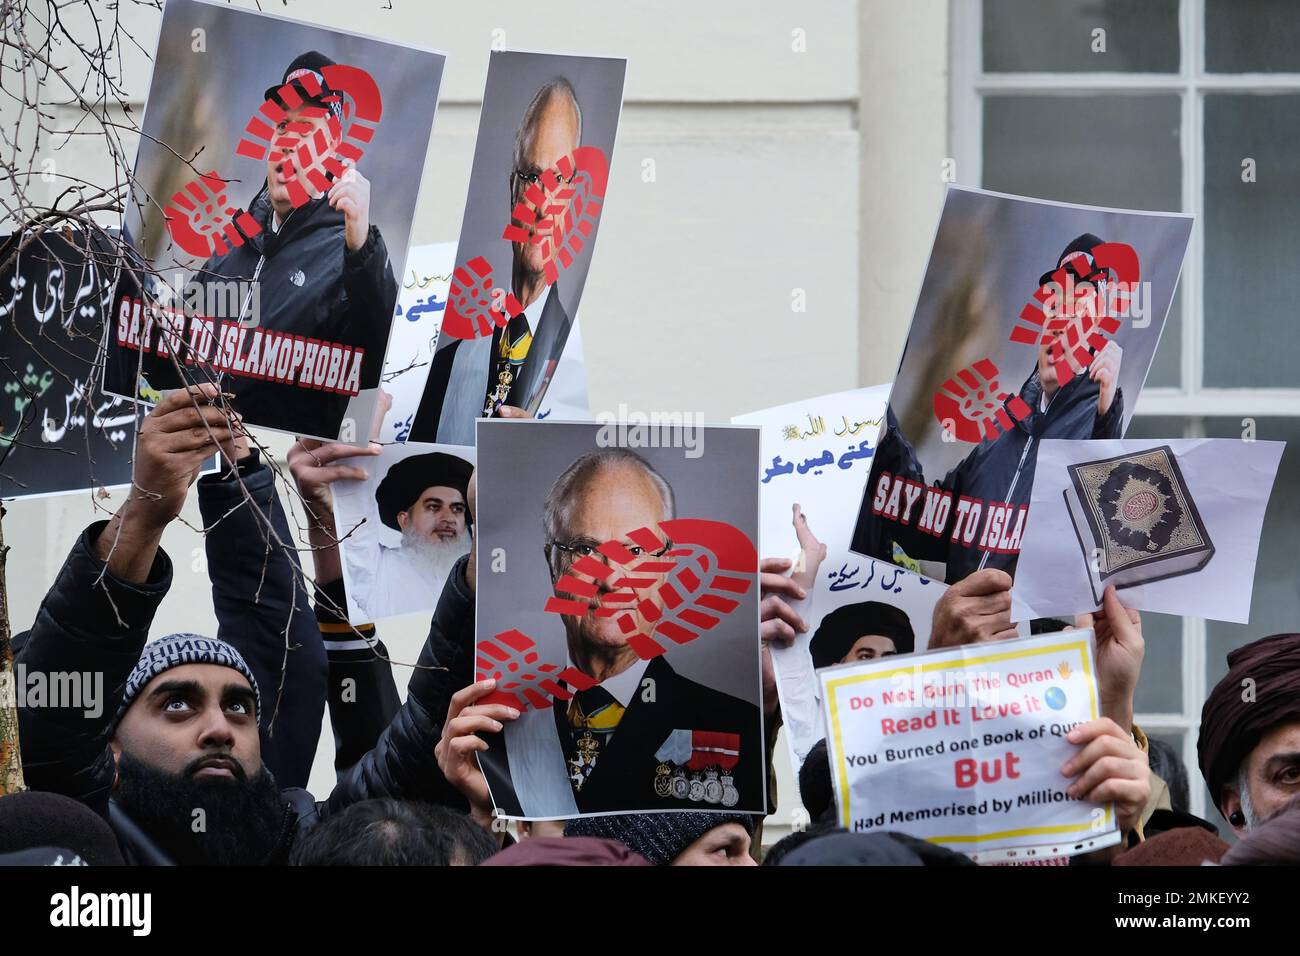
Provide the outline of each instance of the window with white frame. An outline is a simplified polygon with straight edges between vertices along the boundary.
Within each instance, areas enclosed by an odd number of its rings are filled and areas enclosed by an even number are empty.
[[[1211,803],[1196,765],[1196,735],[1205,694],[1225,673],[1228,650],[1271,633],[1300,630],[1300,507],[1294,493],[1300,486],[1300,94],[1300,1],[1273,0],[952,0],[950,146],[959,182],[1006,192],[1076,203],[1194,213],[1196,223],[1178,292],[1128,434],[1133,437],[1253,437],[1288,441],[1266,517],[1248,626],[1144,613],[1146,660],[1136,701],[1138,724],[1182,755],[1190,785],[1190,810],[1227,828]]]

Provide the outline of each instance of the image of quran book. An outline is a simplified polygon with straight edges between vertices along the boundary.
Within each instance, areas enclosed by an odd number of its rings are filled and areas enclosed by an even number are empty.
[[[1124,588],[1199,571],[1216,553],[1170,446],[1160,446],[1140,452],[1067,466],[1072,483],[1063,493],[1083,555],[1095,600],[1100,604],[1106,585]]]

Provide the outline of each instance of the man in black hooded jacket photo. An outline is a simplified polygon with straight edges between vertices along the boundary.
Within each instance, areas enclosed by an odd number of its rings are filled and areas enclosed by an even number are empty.
[[[343,91],[333,90],[321,71],[335,63],[315,50],[297,57],[284,72],[281,84],[267,89],[264,97],[288,109],[276,128],[273,148],[268,152],[266,182],[247,210],[262,230],[243,243],[208,259],[194,277],[198,284],[246,282],[251,293],[241,296],[239,314],[212,317],[249,328],[244,354],[249,353],[253,328],[364,350],[360,360],[359,388],[377,388],[397,297],[397,286],[386,245],[377,225],[370,221],[370,182],[353,165],[322,194],[293,160],[298,151],[288,140],[306,143],[319,152],[320,141],[331,151],[338,145],[338,137],[329,135],[331,116],[338,119]],[[225,381],[243,418],[251,424],[328,439],[354,440],[364,429],[339,436],[350,396],[313,387],[232,374]],[[291,197],[291,183],[297,183],[312,199],[295,209]],[[293,106],[281,100],[278,90],[291,84],[303,101]],[[301,83],[307,74],[316,80],[311,88]],[[313,114],[326,113],[303,119],[303,111],[314,107]]]
[[[1006,401],[1008,416],[1014,425],[994,438],[983,440],[934,486],[951,494],[953,504],[945,527],[933,534],[916,527],[922,512],[919,501],[907,522],[888,520],[872,512],[871,501],[884,474],[926,486],[924,467],[910,442],[902,433],[892,407],[887,409],[885,430],[873,457],[872,468],[850,546],[853,551],[883,560],[894,560],[895,543],[912,560],[945,562],[945,582],[951,585],[988,566],[1013,573],[1018,553],[979,548],[979,534],[972,543],[952,539],[961,497],[1028,508],[1034,475],[1038,442],[1044,439],[1116,439],[1122,437],[1124,418],[1123,394],[1118,385],[1122,348],[1113,340],[1095,354],[1087,370],[1060,385],[1049,340],[1039,345],[1036,365],[1017,394]],[[1090,250],[1102,244],[1102,240],[1087,233],[1073,240],[1056,262],[1074,275],[1073,290],[1076,296],[1095,295],[1095,284],[1105,279],[1105,270],[1094,268]],[[1011,414],[1010,404],[1018,399],[1030,410],[1026,416]],[[1052,305],[1044,303],[1049,321],[1054,318]],[[1039,283],[1044,284],[1051,278],[1052,270]]]

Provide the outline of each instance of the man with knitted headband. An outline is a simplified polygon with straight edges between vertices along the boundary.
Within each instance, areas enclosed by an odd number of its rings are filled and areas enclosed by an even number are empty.
[[[180,632],[146,645],[127,679],[109,743],[117,762],[117,779],[109,820],[127,817],[151,836],[150,842],[171,860],[178,862],[227,863],[265,863],[276,848],[287,815],[277,782],[263,763],[258,731],[262,703],[256,681],[240,652],[224,641]]]
[[[143,421],[136,446],[132,490],[111,521],[94,523],[80,536],[39,611],[18,658],[33,672],[69,667],[104,673],[104,685],[120,696],[95,716],[60,707],[20,706],[20,736],[29,785],[78,799],[107,819],[128,862],[143,864],[284,864],[297,835],[348,806],[378,795],[465,807],[431,760],[446,707],[447,669],[435,666],[436,647],[427,644],[403,705],[322,803],[295,784],[315,753],[325,699],[324,658],[294,553],[267,540],[293,541],[269,470],[247,446],[214,387],[206,385],[171,393]],[[199,469],[219,448],[224,467],[199,482],[219,639],[182,632],[146,644],[153,616],[171,584],[172,563],[160,545],[163,531],[181,510]],[[436,614],[430,640],[441,634]]]
[[[595,837],[619,841],[654,865],[695,866],[722,865],[756,866],[749,852],[754,823],[750,814],[702,811],[684,811],[647,814],[626,814],[579,817],[566,822],[564,837]]]
[[[1227,658],[1229,671],[1208,695],[1202,712],[1198,744],[1199,766],[1217,807],[1240,837],[1274,817],[1300,790],[1300,633],[1272,635],[1232,651]]]

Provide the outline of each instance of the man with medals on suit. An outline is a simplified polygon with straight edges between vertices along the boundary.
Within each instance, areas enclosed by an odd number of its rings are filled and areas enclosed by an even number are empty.
[[[601,593],[614,589],[617,574],[596,582],[586,615],[561,614],[568,653],[571,700],[556,698],[552,707],[529,707],[501,733],[488,736],[488,750],[478,755],[495,804],[506,817],[567,818],[583,813],[659,809],[707,809],[709,805],[757,809],[763,807],[764,764],[759,706],[679,675],[662,655],[644,661],[630,647],[627,633],[612,617],[596,615]],[[608,447],[579,457],[553,483],[544,501],[545,554],[553,587],[584,556],[608,563],[597,547],[616,540],[637,556],[648,553],[627,536],[638,529],[651,528],[675,516],[674,493],[665,479],[634,451]],[[648,615],[652,622],[662,610],[663,599],[656,596]],[[636,632],[651,629],[638,609]],[[657,555],[671,550],[669,541]]]
[[[418,440],[474,445],[474,419],[496,416],[502,407],[521,408],[533,413],[557,364],[572,322],[560,301],[558,282],[548,284],[544,271],[546,253],[540,243],[512,242],[511,292],[522,308],[488,338],[452,341],[436,351],[417,420],[419,431],[436,422],[436,435],[416,434]],[[536,185],[544,198],[550,194],[543,174],[581,145],[582,115],[572,84],[560,76],[542,86],[528,105],[516,133],[509,183],[511,210]],[[533,236],[533,223],[512,218],[511,223]]]

